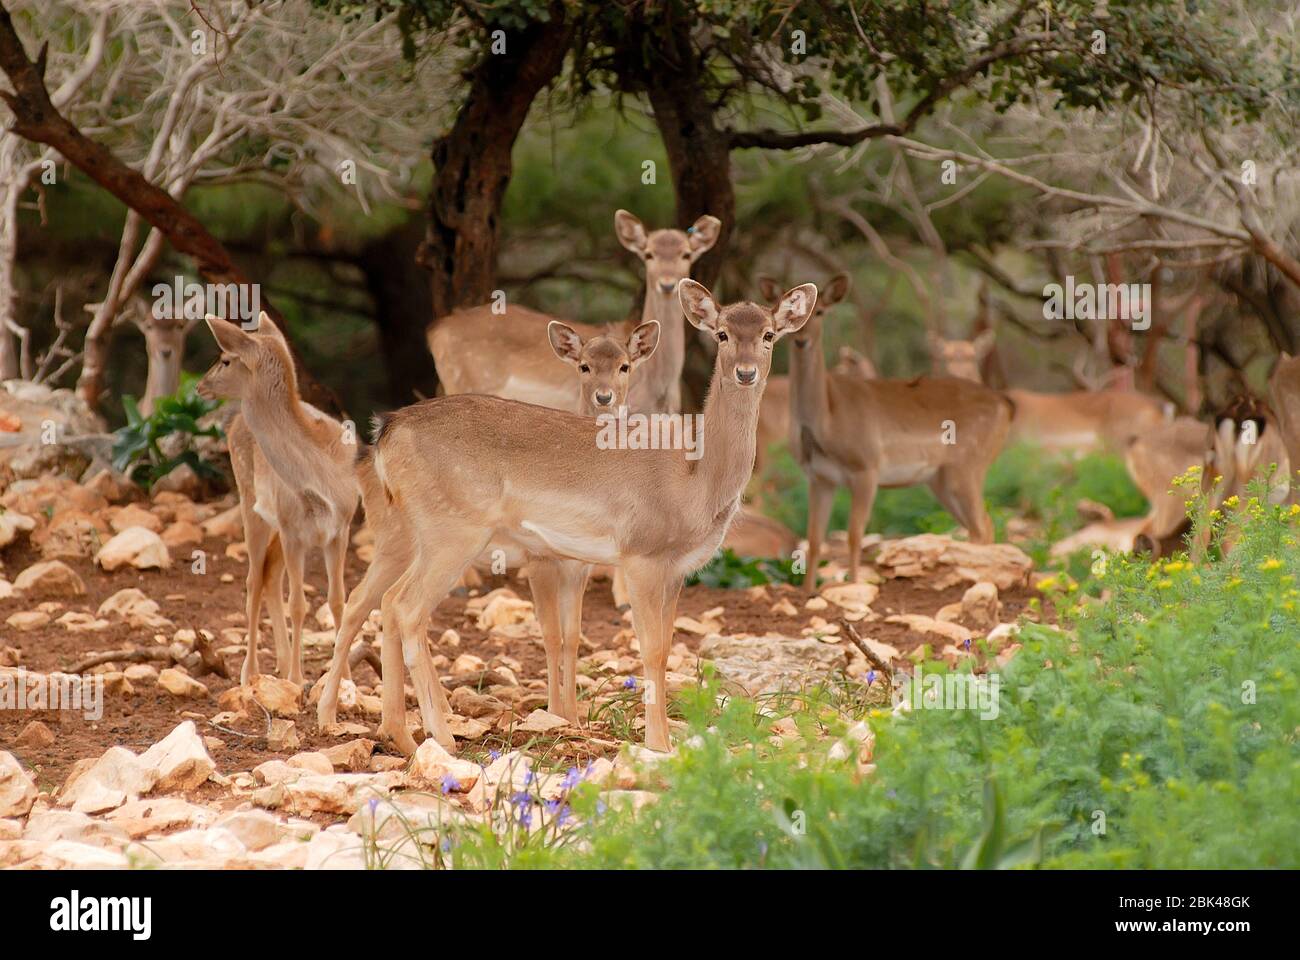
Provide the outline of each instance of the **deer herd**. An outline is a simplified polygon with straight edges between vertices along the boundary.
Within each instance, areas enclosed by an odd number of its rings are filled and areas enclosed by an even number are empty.
[[[352,643],[373,609],[381,610],[382,719],[377,735],[394,749],[412,753],[403,678],[409,670],[425,734],[454,751],[446,700],[425,635],[432,610],[483,556],[500,551],[526,569],[546,653],[548,710],[577,723],[577,659],[585,588],[594,566],[615,570],[615,601],[627,600],[644,663],[645,741],[650,750],[670,750],[666,670],[679,594],[687,576],[714,557],[772,443],[784,439],[810,483],[805,586],[813,589],[835,490],[849,488],[850,580],[860,577],[861,545],[878,489],[926,484],[974,542],[990,543],[995,532],[982,496],[986,473],[1010,437],[1069,452],[1105,447],[1123,455],[1135,482],[1153,504],[1142,530],[1146,546],[1165,550],[1186,521],[1182,498],[1169,493],[1171,479],[1195,465],[1225,477],[1215,496],[1226,497],[1277,463],[1270,500],[1288,497],[1290,462],[1300,463],[1300,359],[1282,358],[1270,382],[1274,412],[1259,404],[1238,404],[1211,426],[1189,417],[1169,418],[1159,401],[1135,392],[1104,390],[1058,394],[994,390],[980,382],[980,361],[993,347],[990,334],[968,341],[929,338],[934,374],[907,380],[881,379],[868,359],[849,350],[828,370],[822,333],[824,315],[848,293],[848,276],[835,276],[821,293],[811,282],[784,290],[770,278],[759,278],[760,302],[720,303],[689,275],[693,264],[718,241],[721,221],[703,216],[688,230],[650,230],[622,209],[614,215],[617,238],[645,267],[645,299],[640,322],[621,332],[561,320],[517,305],[489,304],[456,311],[431,325],[428,340],[445,394],[378,417],[371,447],[359,441],[350,427],[301,400],[289,344],[265,312],[255,330],[209,316],[221,356],[198,384],[200,395],[239,401],[227,432],[248,549],[246,684],[257,675],[263,600],[269,611],[279,676],[303,684],[304,565],[311,550],[322,550],[337,633],[332,661],[319,683],[317,718],[322,730],[334,724]],[[679,414],[686,343],[684,320],[715,344],[717,355],[701,419],[702,456],[664,448],[597,448],[598,417],[615,413]],[[358,501],[374,538],[373,561],[345,601],[344,561]],[[774,344],[789,338],[789,375],[770,376]],[[287,626],[283,598],[284,574],[289,578]]]

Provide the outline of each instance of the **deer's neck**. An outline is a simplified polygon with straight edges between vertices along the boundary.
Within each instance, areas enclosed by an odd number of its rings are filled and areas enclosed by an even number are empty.
[[[660,338],[656,350],[637,370],[629,393],[628,404],[631,412],[678,412],[680,408],[679,383],[684,363],[685,345],[684,319],[676,293],[664,294],[657,289],[657,285],[648,283],[640,322],[655,320],[660,323]]]
[[[294,384],[258,384],[242,399],[241,411],[261,451],[282,482],[294,489],[313,488],[332,501],[338,499],[347,485],[338,478],[339,470],[332,453],[333,441],[305,409]]]
[[[756,450],[758,419],[762,387],[741,387],[736,383],[724,380],[715,368],[702,416],[703,453],[695,473],[695,479],[703,491],[703,499],[711,511],[711,516],[716,516],[736,502],[752,474]]]
[[[796,433],[801,432],[800,428],[810,430],[814,436],[824,435],[829,422],[829,407],[826,366],[820,336],[809,336],[805,346],[800,346],[792,340],[790,347],[790,410],[792,425],[796,425]]]

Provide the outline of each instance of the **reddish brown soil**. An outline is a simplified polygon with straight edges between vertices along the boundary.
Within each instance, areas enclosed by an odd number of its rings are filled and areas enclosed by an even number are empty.
[[[55,732],[55,744],[38,751],[16,751],[45,790],[59,785],[76,759],[99,756],[108,746],[121,745],[138,752],[165,736],[187,713],[204,735],[218,737],[225,745],[213,753],[221,772],[229,774],[289,753],[270,751],[257,721],[239,727],[242,737],[210,726],[209,719],[219,711],[215,696],[238,683],[239,657],[225,658],[234,681],[210,675],[202,677],[212,697],[180,701],[148,682],[136,683],[130,697],[105,696],[103,718],[91,723],[74,711],[0,711],[0,747],[13,750],[13,741],[31,719],[41,719]],[[179,550],[171,570],[142,572],[127,568],[108,575],[86,560],[67,560],[87,585],[87,595],[63,601],[64,609],[94,613],[105,597],[134,585],[156,600],[175,627],[206,628],[219,636],[224,627],[244,627],[244,563],[225,557],[225,540],[210,539],[204,545],[209,563],[206,576],[193,575]],[[3,623],[13,612],[33,608],[47,597],[0,600],[0,647],[17,647],[23,668],[40,672],[64,670],[90,653],[152,644],[154,631],[116,624],[100,632],[74,633],[55,623],[22,633]],[[810,618],[799,591],[787,586],[769,586],[770,599],[752,599],[746,591],[693,586],[683,591],[678,614],[694,617],[722,605],[726,632],[799,634]],[[521,686],[545,676],[545,654],[539,642],[490,639],[465,616],[466,597],[452,595],[435,609],[430,636],[436,639],[449,627],[461,635],[461,648],[448,654],[474,653],[489,664],[504,654],[522,663]],[[960,599],[964,585],[936,591],[923,582],[888,579],[872,609],[885,616],[894,613],[934,614],[941,606]],[[627,623],[613,604],[609,582],[599,580],[590,585],[584,604],[584,633],[594,648],[604,648]],[[929,639],[901,625],[873,621],[861,631],[906,652]],[[302,750],[320,749],[352,738],[320,735],[311,708],[296,719]],[[24,540],[4,551],[4,573],[10,578],[41,557]],[[1004,591],[1004,620],[1014,619],[1028,602],[1031,590]],[[324,671],[329,650],[308,647],[305,669],[312,682]],[[324,573],[318,556],[309,566],[308,581],[319,589],[309,597],[313,611],[323,600]],[[772,603],[785,593],[801,611],[795,618],[771,612]],[[521,597],[528,597],[527,582],[497,578],[482,587],[511,586]],[[366,566],[349,551],[348,586],[358,582]],[[574,737],[570,752],[576,757],[604,751]],[[261,647],[262,669],[273,669],[274,652],[268,636]],[[364,663],[353,674],[358,685],[372,684],[377,678]],[[701,638],[679,630],[675,639],[695,650]],[[500,734],[490,734],[480,746],[500,746],[504,741]],[[529,738],[523,734],[514,735],[516,745]],[[232,574],[232,582],[221,583],[222,574]],[[544,689],[535,704],[544,706]],[[317,629],[309,613],[308,627]],[[833,610],[820,614],[833,619]]]

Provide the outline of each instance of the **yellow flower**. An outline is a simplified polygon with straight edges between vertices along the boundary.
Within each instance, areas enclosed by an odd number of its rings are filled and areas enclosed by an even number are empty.
[[[1239,503],[1239,497],[1236,495],[1232,495],[1224,500],[1223,505],[1230,508],[1235,508]]]
[[[1269,558],[1258,564],[1257,569],[1262,572],[1274,570],[1283,567],[1282,560],[1275,558]]]
[[[1049,576],[1039,581],[1036,585],[1036,589],[1041,592],[1049,590],[1056,586],[1057,580],[1055,576]]]

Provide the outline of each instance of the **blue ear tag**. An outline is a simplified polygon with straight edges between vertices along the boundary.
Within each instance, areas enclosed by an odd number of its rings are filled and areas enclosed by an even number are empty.
[[[692,224],[692,226],[688,227],[686,232],[689,234],[693,234],[695,231],[696,233],[695,228]]]

